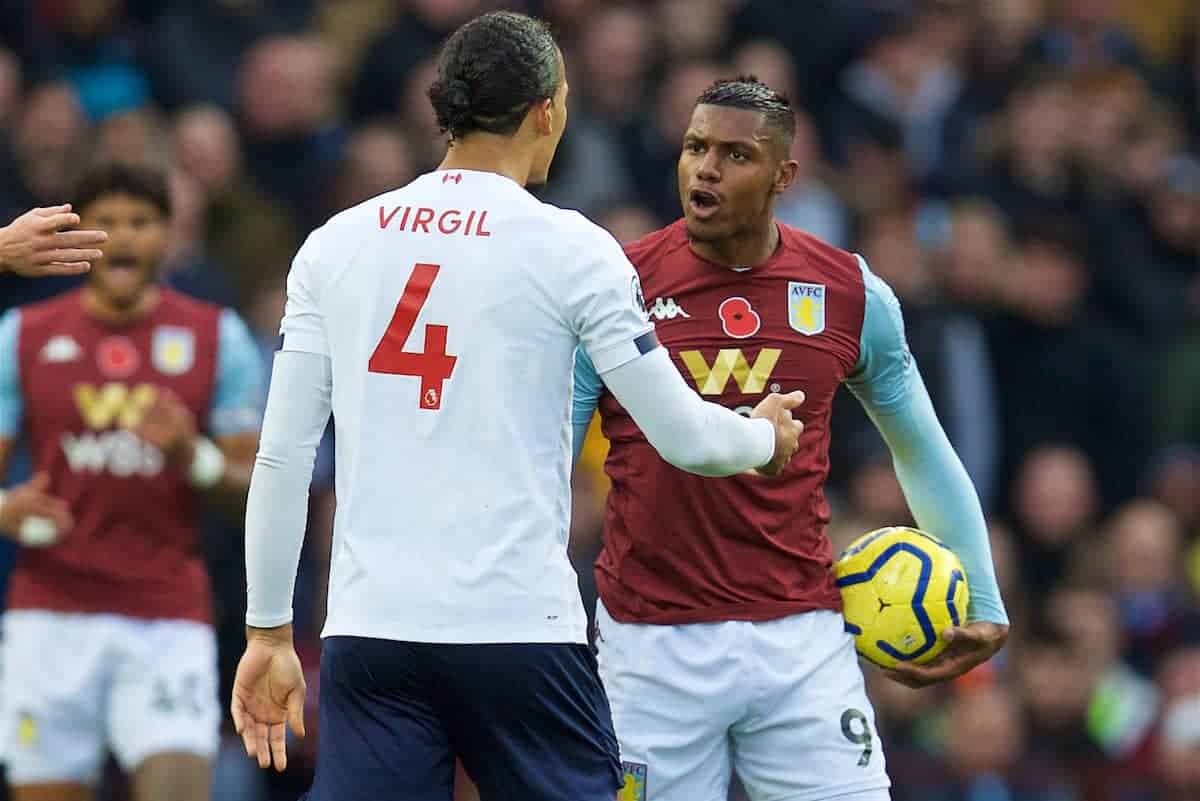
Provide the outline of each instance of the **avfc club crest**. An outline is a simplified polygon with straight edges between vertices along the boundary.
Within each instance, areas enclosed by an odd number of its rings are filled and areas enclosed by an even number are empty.
[[[800,282],[789,282],[788,297],[788,314],[790,326],[801,334],[812,336],[822,333],[826,326],[825,306],[827,293],[825,285]]]
[[[617,801],[646,801],[647,797],[646,789],[647,769],[647,764],[626,761],[622,761],[622,787],[617,796]]]
[[[171,376],[182,375],[192,368],[195,360],[195,341],[193,332],[189,329],[175,326],[160,326],[154,330],[152,340],[152,365],[161,373]]]

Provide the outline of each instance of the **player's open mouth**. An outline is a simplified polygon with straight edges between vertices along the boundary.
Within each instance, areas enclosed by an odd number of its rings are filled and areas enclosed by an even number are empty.
[[[688,204],[693,216],[705,219],[714,215],[721,203],[720,197],[714,192],[703,189],[692,189],[688,196]]]

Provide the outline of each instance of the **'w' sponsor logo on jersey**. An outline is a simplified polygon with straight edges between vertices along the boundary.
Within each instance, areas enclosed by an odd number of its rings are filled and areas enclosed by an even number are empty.
[[[74,401],[85,425],[94,430],[104,430],[116,425],[121,428],[132,428],[138,425],[145,413],[153,404],[157,396],[157,391],[154,386],[144,383],[129,387],[122,383],[110,382],[97,387],[88,383],[77,384],[73,390]]]
[[[703,395],[719,395],[723,393],[731,375],[742,394],[756,394],[764,391],[783,350],[763,347],[751,365],[741,349],[720,349],[713,363],[709,364],[700,351],[681,351],[680,356],[693,378],[699,392]]]

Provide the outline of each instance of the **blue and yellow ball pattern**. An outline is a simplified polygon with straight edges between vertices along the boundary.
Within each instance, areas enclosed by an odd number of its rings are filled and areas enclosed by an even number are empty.
[[[965,623],[969,594],[964,570],[956,554],[934,536],[912,527],[887,527],[867,533],[852,543],[835,562],[833,571],[842,596],[847,631],[855,637],[857,652],[868,660],[884,667],[892,667],[901,662],[922,664],[936,657],[947,645],[940,635],[945,629]]]

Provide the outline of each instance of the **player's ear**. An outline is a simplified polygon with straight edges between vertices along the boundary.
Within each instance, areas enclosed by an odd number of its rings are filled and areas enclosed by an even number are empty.
[[[788,159],[780,162],[776,170],[775,179],[773,189],[776,194],[783,194],[793,185],[797,177],[799,169],[799,164],[796,160]]]
[[[562,111],[556,108],[552,97],[535,102],[532,112],[535,116],[535,128],[538,134],[544,136],[550,136],[554,131],[554,116]]]

